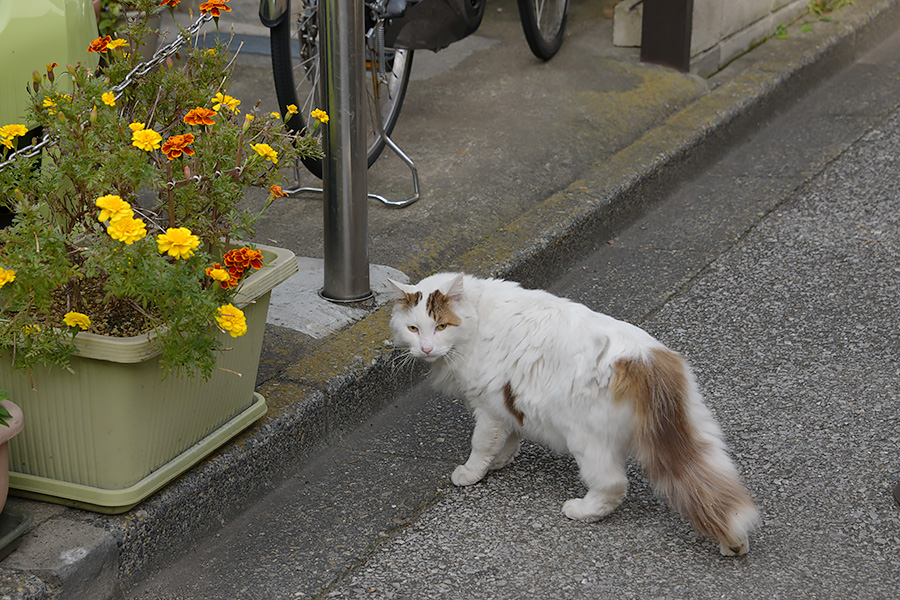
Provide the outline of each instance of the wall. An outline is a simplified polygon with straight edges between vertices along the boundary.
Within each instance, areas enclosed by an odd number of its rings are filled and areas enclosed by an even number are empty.
[[[774,33],[779,23],[789,24],[807,11],[807,0],[693,0],[693,16],[691,46],[691,72],[706,76],[715,72],[731,60]],[[638,0],[622,0],[615,8],[614,43],[619,46],[640,46],[641,5],[634,6]]]

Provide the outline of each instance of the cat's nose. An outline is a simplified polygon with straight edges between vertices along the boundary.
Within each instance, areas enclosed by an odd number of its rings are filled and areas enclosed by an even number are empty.
[[[432,345],[420,345],[421,349],[424,354],[429,355],[433,350],[434,349]]]

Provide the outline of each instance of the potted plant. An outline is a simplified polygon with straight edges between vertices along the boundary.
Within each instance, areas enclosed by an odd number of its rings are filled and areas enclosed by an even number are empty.
[[[11,444],[11,486],[16,494],[47,497],[107,512],[124,511],[172,479],[265,412],[265,401],[253,392],[270,290],[297,270],[290,251],[238,242],[253,237],[253,224],[272,201],[281,196],[279,165],[322,153],[313,132],[291,134],[284,126],[285,116],[245,109],[227,90],[230,57],[225,46],[206,50],[189,42],[210,16],[208,11],[178,39],[187,45],[161,48],[149,64],[140,62],[138,51],[157,0],[135,0],[142,17],[129,23],[117,37],[104,36],[91,42],[91,51],[104,54],[100,73],[78,65],[48,65],[45,74],[34,73],[29,120],[42,126],[47,144],[40,152],[12,151],[24,124],[1,126],[0,198],[15,210],[15,221],[0,233],[0,377],[27,415],[30,427]],[[242,200],[245,185],[264,186],[269,192],[265,207],[246,207]],[[71,92],[59,91],[64,77]],[[206,4],[221,8],[226,0]]]
[[[5,506],[8,495],[9,485],[9,441],[21,432],[24,426],[24,417],[20,408],[10,400],[5,390],[0,390],[0,514]]]

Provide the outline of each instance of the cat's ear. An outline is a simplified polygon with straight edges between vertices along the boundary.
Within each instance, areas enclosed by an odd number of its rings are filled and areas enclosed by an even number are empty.
[[[441,291],[454,302],[461,302],[463,295],[463,279],[464,275],[460,273],[451,281],[447,289]]]
[[[402,300],[411,294],[415,294],[416,290],[413,286],[401,283],[388,278],[389,285],[388,292],[392,300]]]

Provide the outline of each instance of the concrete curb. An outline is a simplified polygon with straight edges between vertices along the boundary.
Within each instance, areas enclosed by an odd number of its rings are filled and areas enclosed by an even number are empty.
[[[201,539],[278,484],[295,466],[324,444],[331,443],[412,384],[422,371],[398,379],[392,364],[396,357],[387,343],[390,307],[384,307],[332,336],[259,389],[269,404],[269,413],[224,448],[126,515],[109,516],[59,508],[23,538],[22,546],[0,567],[0,593],[15,600],[69,597],[122,598],[122,586],[185,549],[184,540]],[[856,0],[855,9],[827,28],[767,43],[729,67],[740,72],[592,170],[446,266],[450,269],[513,278],[533,287],[545,284],[580,253],[600,243],[722,152],[733,140],[877,41],[900,24],[900,0]],[[78,532],[61,546],[60,528]],[[117,565],[117,577],[108,577],[112,565]]]

